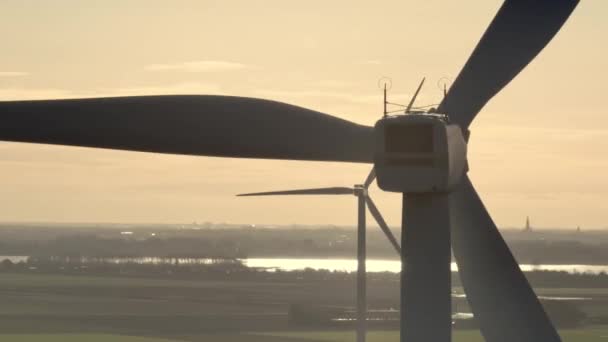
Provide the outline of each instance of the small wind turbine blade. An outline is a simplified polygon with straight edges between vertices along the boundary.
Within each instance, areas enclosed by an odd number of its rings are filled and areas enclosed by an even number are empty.
[[[476,318],[480,325],[480,329],[487,342],[510,341],[533,342],[540,341],[559,342],[560,338],[519,266],[468,178],[467,176],[454,192],[450,194],[450,210],[452,249],[458,265],[460,277],[469,303]]]
[[[375,169],[372,167],[369,174],[364,183],[364,188],[367,189],[375,179],[376,177]]]
[[[424,77],[420,84],[411,100],[406,109],[405,112],[406,113],[410,112],[421,89],[425,81],[425,79]]]
[[[372,215],[392,245],[399,255],[401,255],[401,248],[399,244],[377,208],[372,200],[368,195],[365,198],[369,210]]]
[[[265,192],[252,193],[238,194],[237,197],[267,196],[282,195],[353,195],[355,189],[344,187],[330,187],[328,188],[302,189],[296,190],[279,191]]]

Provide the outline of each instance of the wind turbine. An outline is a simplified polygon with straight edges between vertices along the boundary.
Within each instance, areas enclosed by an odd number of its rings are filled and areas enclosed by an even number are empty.
[[[443,342],[451,340],[450,267],[450,243],[458,265],[460,277],[473,312],[487,341],[553,342],[561,340],[468,178],[467,150],[470,124],[483,107],[529,64],[555,36],[578,4],[579,0],[506,0],[437,109],[431,114],[388,116],[379,120],[374,127],[360,125],[322,113],[291,105],[262,99],[224,96],[157,96],[0,102],[0,140],[206,156],[374,163],[379,187],[384,190],[403,193],[402,250],[401,295],[401,342],[435,341]]]
[[[356,287],[357,299],[356,311],[357,327],[357,342],[365,342],[367,311],[366,305],[367,301],[366,290],[366,206],[399,256],[401,255],[401,249],[397,240],[383,218],[370,196],[368,192],[369,187],[376,178],[375,170],[372,168],[364,183],[355,185],[351,188],[347,187],[335,187],[291,190],[240,194],[236,196],[245,197],[260,196],[309,195],[353,195],[357,197],[358,201],[357,249],[357,283]]]

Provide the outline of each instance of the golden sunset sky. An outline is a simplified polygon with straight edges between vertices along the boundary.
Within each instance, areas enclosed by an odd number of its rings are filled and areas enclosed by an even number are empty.
[[[167,94],[224,94],[267,98],[303,106],[371,126],[381,115],[383,97],[376,84],[382,75],[394,79],[389,101],[405,103],[425,75],[428,81],[417,104],[436,104],[443,96],[436,84],[443,76],[453,80],[503,1],[499,0],[450,1],[446,0],[404,1],[286,0],[159,1],[155,0],[87,1],[1,1],[0,5],[0,100]],[[0,221],[109,222],[148,222],[173,223],[199,221],[250,223],[355,225],[355,197],[236,199],[235,193],[320,186],[348,186],[363,181],[371,165],[230,159],[165,155],[0,142]],[[481,112],[474,123],[469,147],[470,175],[497,224],[502,227],[522,226],[528,214],[536,227],[608,228],[608,113],[606,109],[608,74],[608,2],[604,0],[583,0],[567,24],[542,54]],[[383,193],[374,186],[371,193],[392,227],[400,226],[400,195]]]

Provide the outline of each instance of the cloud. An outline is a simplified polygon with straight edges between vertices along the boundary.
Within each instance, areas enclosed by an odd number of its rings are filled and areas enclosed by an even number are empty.
[[[57,166],[104,166],[116,164],[121,161],[112,154],[108,153],[107,151],[92,153],[87,149],[76,149],[70,147],[51,145],[45,145],[17,143],[8,142],[0,146],[0,165],[4,168],[11,164],[24,165],[28,165],[28,167]]]
[[[79,93],[64,89],[50,88],[0,88],[0,100],[3,101],[31,100],[50,99],[60,99],[71,98],[86,97],[84,93]]]
[[[168,85],[152,86],[146,86],[124,87],[106,91],[104,95],[98,95],[101,96],[119,96],[142,95],[191,95],[210,94],[217,95],[223,93],[218,85],[209,83],[189,82],[181,83]]]
[[[163,85],[146,85],[126,87],[97,89],[82,91],[83,90],[76,91],[68,89],[48,88],[0,88],[0,100],[5,101],[32,100],[53,99],[87,98],[96,97],[131,96],[146,95],[185,95],[208,94],[218,95],[223,93],[218,85],[209,83],[189,82]]]
[[[350,82],[339,80],[325,79],[327,80],[320,80],[312,83],[311,85],[315,87],[332,88],[344,88],[351,87],[355,85],[353,82]]]
[[[28,72],[14,71],[0,71],[0,77],[17,77],[26,76],[30,74]]]
[[[336,91],[310,90],[289,90],[267,89],[259,89],[254,91],[254,94],[272,99],[277,98],[297,99],[316,98],[332,99],[347,103],[360,104],[374,104],[381,103],[382,99],[381,93],[373,94],[368,93],[366,94]],[[395,98],[408,98],[409,95],[399,94],[394,94]]]
[[[203,60],[199,61],[194,61],[170,64],[152,64],[145,66],[145,70],[150,71],[168,71],[191,72],[218,72],[242,70],[252,68],[249,66],[244,64],[226,61],[210,60]]]
[[[377,60],[366,60],[358,63],[356,64],[363,65],[381,65],[382,63],[381,61]]]

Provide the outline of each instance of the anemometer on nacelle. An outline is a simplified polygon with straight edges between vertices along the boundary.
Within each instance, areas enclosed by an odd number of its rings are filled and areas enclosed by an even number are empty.
[[[375,145],[374,161],[378,184],[381,190],[408,193],[448,192],[456,185],[467,170],[467,164],[466,157],[467,145],[461,129],[458,125],[451,124],[447,115],[434,112],[434,108],[428,111],[412,110],[414,102],[424,83],[424,79],[407,107],[386,101],[386,83],[384,87],[384,116],[374,125]],[[388,104],[406,107],[397,114],[388,113],[386,109]]]

